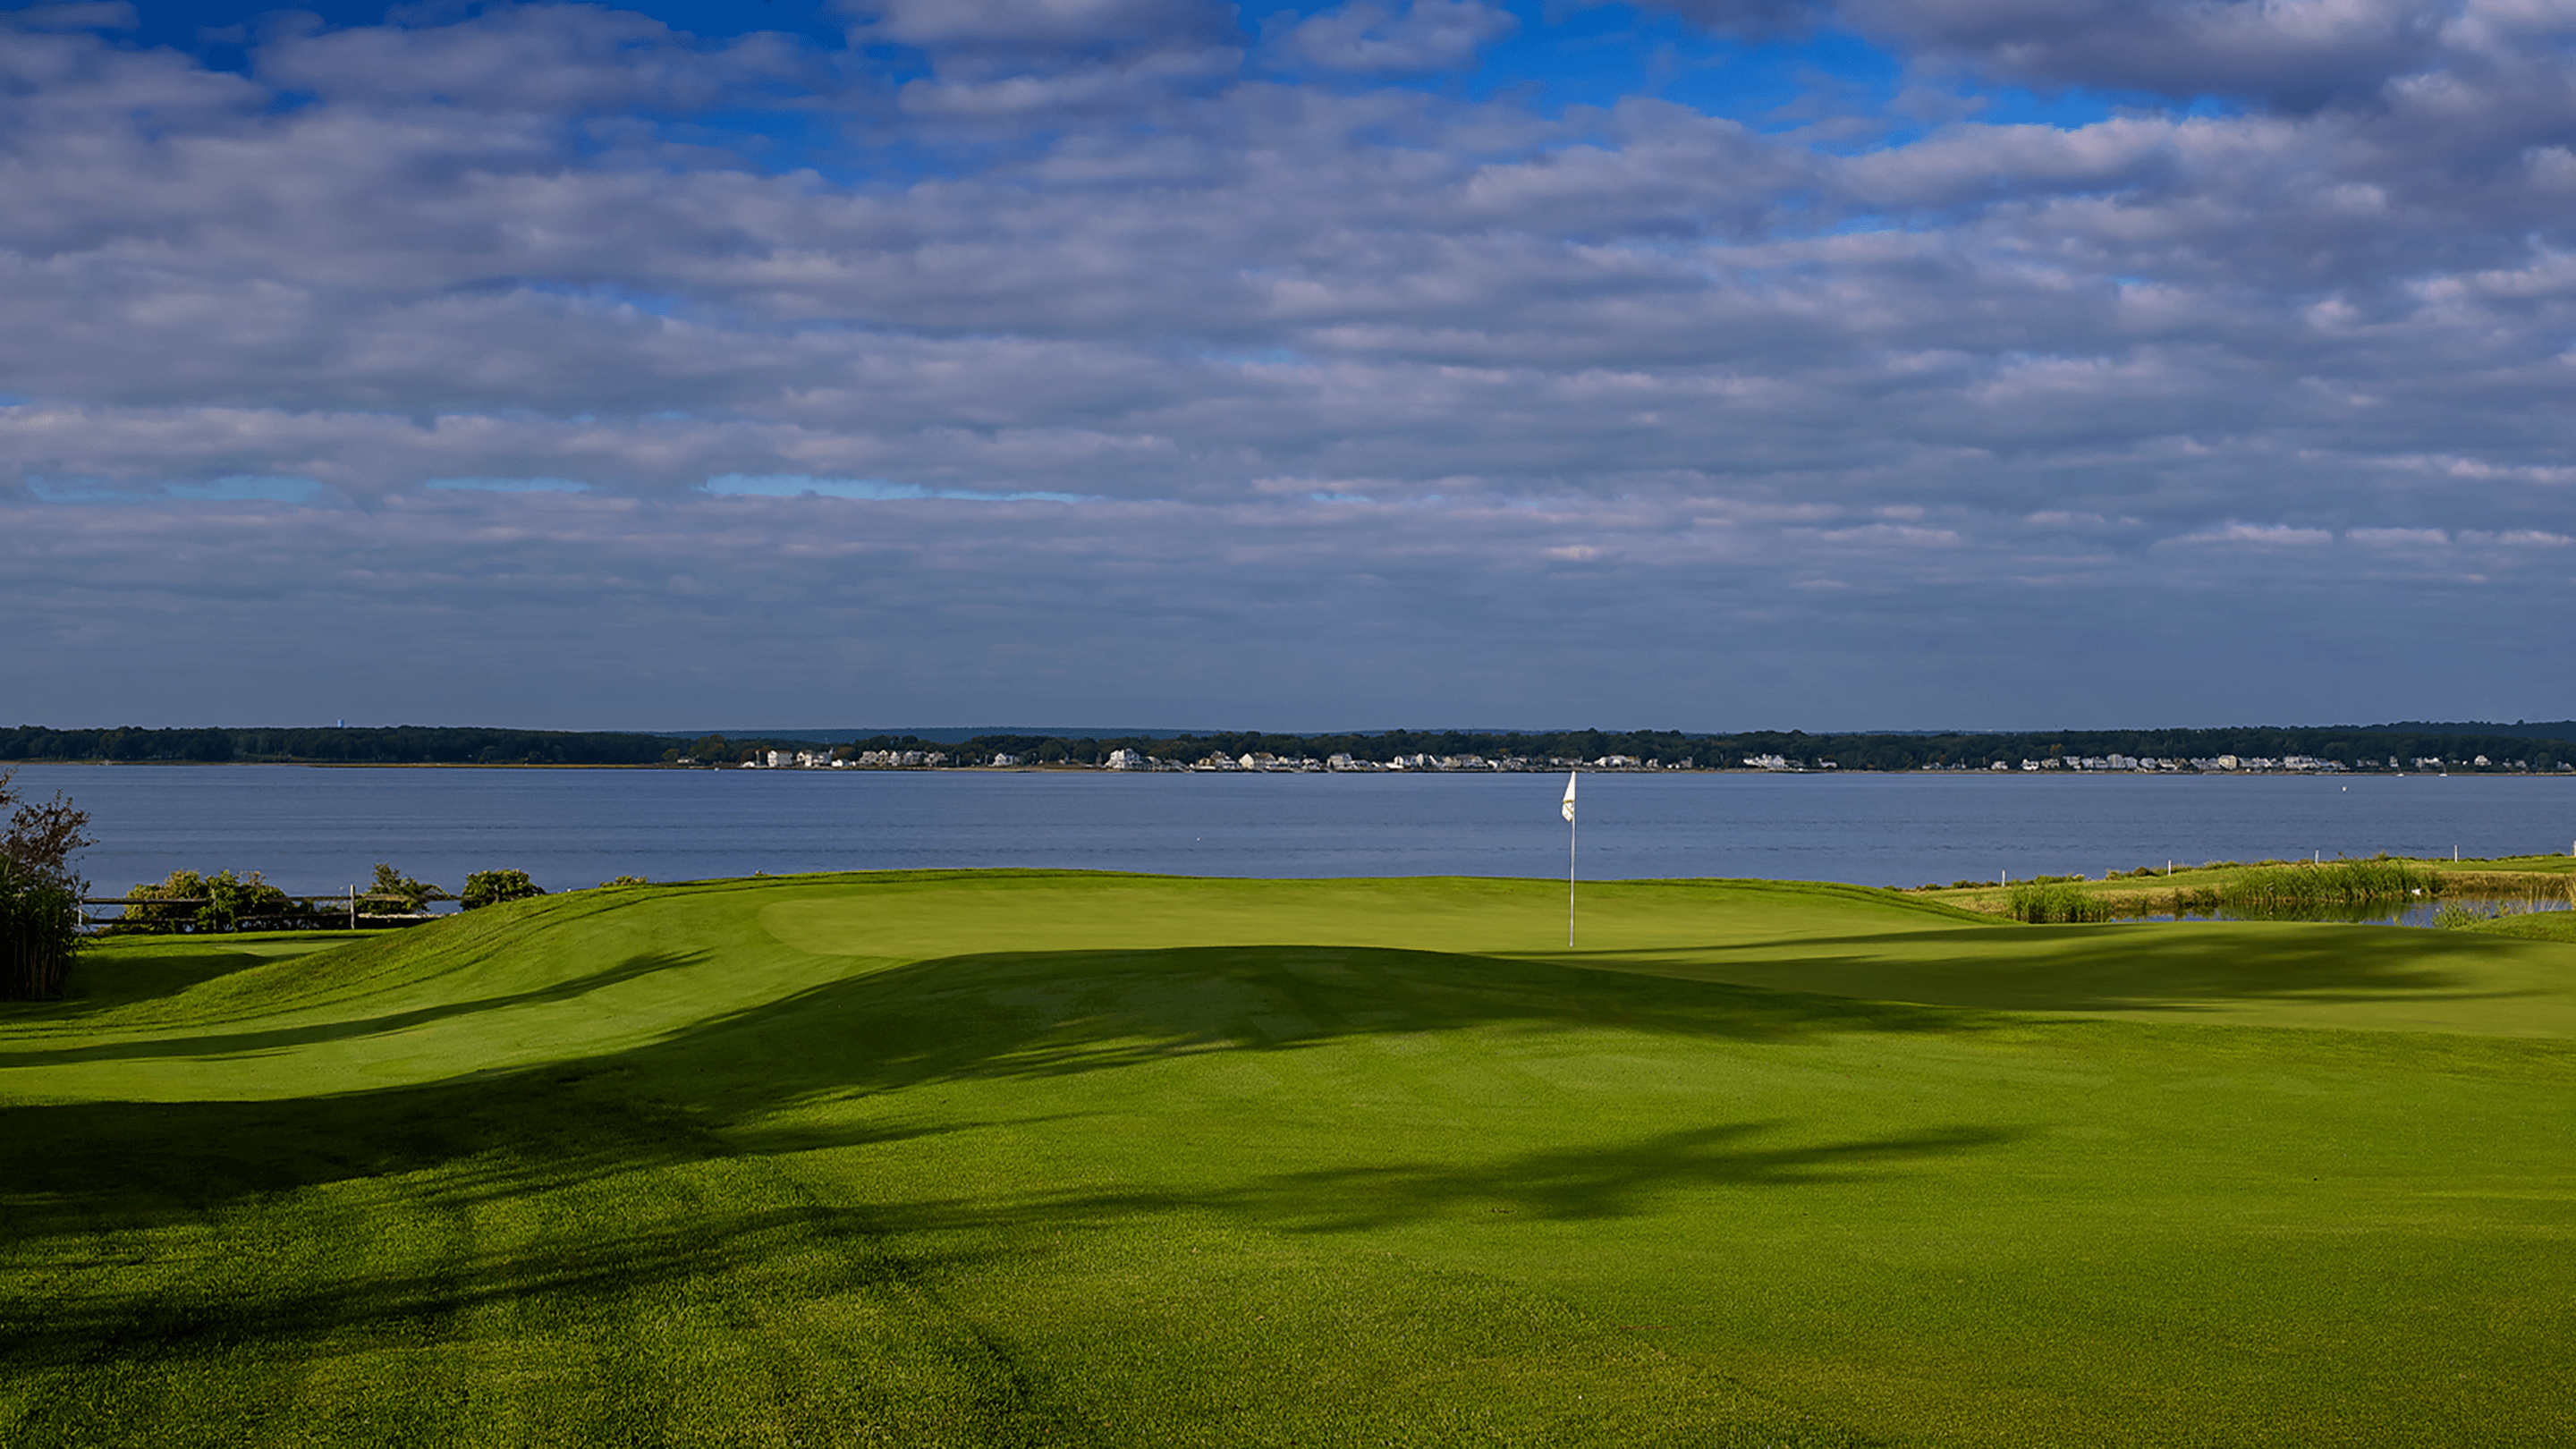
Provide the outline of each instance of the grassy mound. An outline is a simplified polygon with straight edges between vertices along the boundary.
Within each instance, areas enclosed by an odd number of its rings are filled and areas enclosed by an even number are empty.
[[[1002,873],[793,878],[551,897],[363,942],[168,940],[115,945],[82,966],[83,997],[0,1015],[0,1443],[2257,1445],[2554,1444],[2576,1441],[2560,1360],[2576,1320],[2576,1150],[2560,1127],[2576,1055],[2576,947],[2556,941],[2329,926],[2011,926],[1879,891],[1734,882],[1589,886],[1569,952],[1560,885],[1486,881],[1260,882]]]

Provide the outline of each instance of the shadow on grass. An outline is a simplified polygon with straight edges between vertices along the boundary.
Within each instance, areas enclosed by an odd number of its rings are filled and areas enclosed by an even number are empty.
[[[1340,1234],[1435,1222],[1506,1230],[1515,1219],[1582,1223],[1646,1213],[1676,1193],[1885,1179],[1942,1158],[2008,1144],[2024,1134],[2009,1128],[1959,1126],[1835,1142],[1762,1146],[1762,1136],[1795,1131],[1787,1122],[1717,1123],[1574,1147],[1547,1147],[1470,1164],[1435,1162],[1307,1169],[1260,1175],[1215,1191],[1002,1191],[970,1198],[900,1197],[858,1204],[817,1202],[797,1181],[742,1158],[720,1134],[631,1132],[602,1141],[597,1120],[581,1124],[595,1146],[534,1163],[437,1159],[433,1145],[415,1140],[340,1169],[446,1166],[423,1190],[379,1195],[409,1252],[392,1268],[347,1238],[349,1200],[286,1201],[246,1239],[194,1234],[157,1252],[152,1274],[137,1281],[137,1255],[116,1245],[90,1262],[60,1251],[45,1254],[55,1291],[40,1313],[0,1314],[0,1361],[26,1372],[113,1359],[161,1362],[237,1357],[246,1342],[273,1351],[376,1334],[407,1345],[482,1307],[542,1302],[547,1321],[624,1318],[680,1282],[732,1276],[745,1292],[772,1273],[796,1291],[902,1299],[948,1357],[982,1357],[991,1344],[953,1322],[929,1284],[937,1273],[1060,1252],[1065,1234],[1102,1230],[1152,1214],[1213,1212],[1288,1233]],[[638,1198],[618,1175],[675,1161],[715,1162],[712,1194],[683,1202]],[[208,1204],[334,1176],[311,1160],[199,1187]],[[95,1234],[104,1183],[57,1171],[47,1195]],[[312,1130],[287,1104],[234,1104],[224,1126],[250,1135]],[[501,1248],[488,1245],[489,1218],[456,1211],[465,1202],[508,1202],[545,1227]],[[174,1123],[168,1106],[84,1111],[89,1127],[128,1138]],[[44,1253],[45,1222],[21,1215],[30,1194],[10,1191],[17,1247]],[[388,1125],[356,1113],[337,1124],[349,1140]],[[290,1272],[255,1256],[282,1243],[297,1244]],[[883,1143],[936,1135],[917,1131],[874,1134]]]
[[[115,1286],[112,1274],[96,1285],[73,1283],[39,1321],[0,1321],[0,1359],[21,1370],[69,1366],[95,1352],[91,1339],[114,1338],[119,1355],[163,1360],[232,1354],[245,1339],[275,1343],[323,1337],[354,1329],[434,1322],[497,1303],[549,1298],[556,1313],[578,1314],[584,1301],[604,1300],[712,1271],[780,1242],[806,1237],[832,1215],[825,1209],[804,1205],[709,1213],[687,1223],[638,1227],[601,1225],[507,1249],[465,1247],[432,1263],[389,1272],[317,1271],[233,1287],[224,1281],[240,1267],[213,1253],[178,1264],[183,1290],[157,1285],[139,1292]]]
[[[1675,1129],[1626,1140],[1547,1147],[1482,1163],[1407,1163],[1317,1168],[1262,1175],[1225,1191],[1184,1196],[1141,1194],[1063,1195],[981,1207],[983,1216],[1058,1226],[1175,1207],[1212,1208],[1301,1234],[1367,1231],[1435,1220],[1485,1222],[1512,1217],[1562,1222],[1604,1221],[1649,1212],[1661,1198],[1711,1189],[1785,1187],[1884,1179],[1944,1157],[2008,1145],[2029,1135],[2021,1127],[1953,1125],[1887,1136],[1820,1143],[1761,1145],[1763,1135],[1793,1133],[1796,1123],[1771,1121],[1714,1124]],[[977,1219],[975,1203],[905,1204],[890,1215],[927,1225]]]
[[[1973,1012],[1491,956],[1327,946],[1216,946],[1153,950],[982,954],[921,962],[825,985],[717,1018],[652,1049],[678,1059],[724,1047],[739,1034],[773,1041],[788,1060],[844,1057],[842,1085],[873,1091],[951,1079],[1047,1076],[1112,1069],[1190,1053],[1231,1050],[1296,1051],[1344,1038],[1484,1030],[1537,1033],[1616,1029],[1747,1042],[1795,1043],[1843,1032],[1928,1033],[1972,1031],[1993,1020]]]
[[[2508,999],[2545,993],[2493,989],[2469,969],[2427,958],[2479,949],[2461,936],[2381,927],[2300,926],[2252,931],[2154,923],[2150,925],[2010,926],[1804,938],[1710,948],[1611,953],[1575,964],[1694,980],[1745,980],[1773,986],[1996,1011],[2196,1010],[2240,1003],[2387,1003]]]
[[[316,1023],[297,1027],[134,1040],[0,1053],[0,1071],[11,1067],[167,1057],[214,1057],[257,1053],[316,1043],[368,1037],[489,1011],[571,1000],[630,980],[696,965],[706,959],[706,953],[641,953],[616,966],[548,986],[500,996],[469,999],[371,1017]]]
[[[1007,1382],[1007,1356],[944,1308],[931,1281],[950,1269],[1061,1251],[1065,1238],[1160,1215],[1211,1214],[1285,1233],[1332,1235],[1427,1224],[1506,1232],[1515,1223],[1579,1224],[1656,1211],[1676,1196],[1877,1180],[2011,1143],[2015,1128],[1968,1123],[1817,1142],[1791,1122],[1714,1121],[1570,1145],[1478,1146],[1356,1164],[1325,1146],[1186,1185],[1073,1186],[1046,1175],[977,1192],[924,1191],[923,1157],[968,1150],[941,1140],[990,1126],[903,1089],[1109,1071],[1195,1052],[1295,1052],[1364,1034],[1549,1033],[1608,1027],[1762,1045],[1835,1032],[1973,1030],[1974,1014],[1434,953],[1305,947],[957,958],[844,979],[623,1051],[423,1085],[274,1101],[11,1105],[0,1115],[0,1360],[29,1372],[267,1353],[348,1352],[377,1342],[406,1347],[523,1303],[535,1321],[602,1325],[665,1312],[679,1284],[723,1281],[732,1299],[848,1293],[889,1307],[894,1341]],[[832,1169],[821,1197],[797,1154],[873,1148],[905,1150],[913,1168]],[[568,996],[685,962],[653,956],[508,1002]],[[281,1034],[235,1033],[228,1050],[279,1042]]]
[[[1791,1043],[1841,1031],[1936,1032],[1976,1029],[1972,1013],[1428,952],[1285,947],[976,956],[929,962],[834,981],[619,1052],[425,1085],[274,1101],[73,1103],[0,1107],[0,1215],[9,1237],[163,1223],[251,1197],[326,1183],[443,1168],[439,1191],[513,1192],[520,1181],[665,1163],[693,1154],[760,1156],[859,1145],[924,1130],[887,1124],[882,1113],[835,1114],[813,1126],[774,1120],[783,1108],[956,1081],[1043,1078],[1110,1071],[1207,1051],[1295,1052],[1358,1035],[1428,1035],[1451,1032],[1566,1033],[1605,1028],[1754,1043]],[[544,990],[315,1027],[19,1054],[17,1062],[125,1054],[256,1051],[388,1031],[425,1020],[583,994],[623,979],[689,965],[688,958],[659,953]]]

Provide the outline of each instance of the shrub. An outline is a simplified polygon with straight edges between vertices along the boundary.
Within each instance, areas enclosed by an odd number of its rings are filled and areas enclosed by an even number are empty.
[[[199,926],[214,930],[236,930],[306,924],[320,914],[308,904],[291,900],[280,888],[265,881],[261,872],[253,871],[246,877],[238,877],[228,869],[204,880],[209,902],[197,914]]]
[[[79,897],[64,886],[45,880],[0,854],[0,997],[36,999],[59,995],[81,939]]]
[[[12,787],[15,770],[0,768],[0,808],[10,808],[5,834],[0,832],[0,997],[49,997],[59,995],[80,940],[80,901],[89,888],[73,867],[71,857],[96,841],[87,834],[88,815],[59,794],[43,804],[22,798]]]
[[[487,906],[545,894],[522,869],[500,869],[470,873],[460,899],[463,910],[471,911]]]
[[[204,878],[194,871],[180,869],[171,871],[163,882],[136,884],[127,891],[127,903],[110,929],[117,932],[175,930],[195,923],[199,904],[207,894]]]

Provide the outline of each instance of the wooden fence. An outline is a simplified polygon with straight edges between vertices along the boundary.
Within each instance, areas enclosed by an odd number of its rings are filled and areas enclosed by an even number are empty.
[[[359,893],[352,889],[341,893],[314,895],[284,895],[287,901],[310,905],[325,902],[346,904],[349,929],[358,929],[363,916],[359,908],[361,902],[392,902],[410,905],[409,897],[385,894]],[[78,900],[81,907],[112,905],[122,907],[153,905],[176,906],[200,906],[214,904],[214,897],[179,898],[122,896],[118,897],[83,897]],[[124,915],[92,916],[84,908],[81,919],[84,927],[141,924],[141,920]],[[402,918],[408,923],[419,918],[407,911]],[[379,913],[371,919],[387,919]],[[443,895],[431,899],[454,899]],[[245,919],[277,919],[262,917],[250,917]]]

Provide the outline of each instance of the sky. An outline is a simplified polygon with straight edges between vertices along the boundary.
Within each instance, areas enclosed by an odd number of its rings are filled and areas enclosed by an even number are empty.
[[[0,717],[59,726],[444,722],[574,728],[1020,725],[1245,728],[2075,728],[2576,716],[2576,0],[1346,0],[687,0],[634,4],[153,3],[0,8]]]

